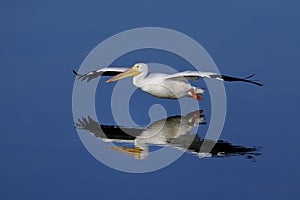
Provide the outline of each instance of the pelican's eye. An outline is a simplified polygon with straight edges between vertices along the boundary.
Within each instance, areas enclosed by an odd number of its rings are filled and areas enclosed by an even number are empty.
[[[140,66],[138,65],[136,65],[136,67],[138,70]]]

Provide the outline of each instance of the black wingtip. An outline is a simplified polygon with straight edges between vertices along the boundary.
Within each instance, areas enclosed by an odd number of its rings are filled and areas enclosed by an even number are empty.
[[[253,81],[249,81],[249,82],[259,86],[263,86],[263,84],[258,82]]]
[[[256,75],[254,74],[252,74],[248,76],[243,79],[248,79],[253,77],[254,76]]]
[[[251,80],[248,79],[254,76],[254,74],[249,76],[244,79],[242,78],[238,78],[224,75],[218,76],[221,78],[225,81],[233,82],[236,81],[246,82],[254,84],[258,86],[263,86],[263,84],[259,82]]]
[[[264,84],[258,82],[256,83],[260,86],[264,86]]]
[[[72,70],[72,71],[75,76],[76,77],[78,78],[76,79],[80,79],[84,76],[83,75],[78,73],[74,70]]]
[[[255,76],[255,74],[251,74],[253,75],[248,76],[245,78],[243,79],[246,80],[251,83],[255,84],[259,86],[263,86],[263,84],[259,82],[257,81],[259,80],[248,80],[251,78],[254,76]]]
[[[73,74],[77,76],[78,76],[78,73],[74,70],[72,70]]]

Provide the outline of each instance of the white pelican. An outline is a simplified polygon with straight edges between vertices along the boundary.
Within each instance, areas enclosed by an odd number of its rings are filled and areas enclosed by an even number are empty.
[[[136,63],[133,67],[129,68],[118,68],[112,67],[104,68],[97,70],[84,74],[79,74],[73,70],[73,72],[81,81],[86,80],[88,82],[95,78],[99,76],[115,76],[111,78],[106,81],[107,83],[119,80],[124,78],[133,76],[133,84],[137,87],[146,92],[156,97],[161,98],[165,98],[176,99],[184,97],[190,97],[199,100],[203,99],[199,95],[204,93],[203,89],[192,86],[188,81],[194,81],[200,78],[213,78],[219,80],[232,82],[235,81],[239,81],[251,83],[262,87],[261,83],[249,80],[253,75],[249,76],[245,78],[239,78],[223,75],[218,74],[210,72],[192,71],[186,71],[178,73],[173,74],[155,73],[148,73],[148,65],[144,63]]]

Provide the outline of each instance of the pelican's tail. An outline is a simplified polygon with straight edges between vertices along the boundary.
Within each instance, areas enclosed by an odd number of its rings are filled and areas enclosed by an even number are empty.
[[[194,91],[196,94],[200,94],[200,95],[204,94],[205,90],[201,88],[199,88],[193,87]]]

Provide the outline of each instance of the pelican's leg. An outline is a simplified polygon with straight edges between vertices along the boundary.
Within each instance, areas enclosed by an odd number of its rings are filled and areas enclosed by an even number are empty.
[[[194,89],[192,87],[189,91],[190,94],[192,98],[199,100],[203,100],[203,98],[195,93]]]

